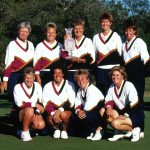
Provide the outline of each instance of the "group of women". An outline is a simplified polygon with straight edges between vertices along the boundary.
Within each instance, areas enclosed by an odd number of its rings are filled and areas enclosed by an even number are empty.
[[[102,28],[102,32],[95,35],[92,43],[92,40],[84,36],[85,22],[81,19],[76,19],[73,25],[74,36],[74,48],[69,56],[62,44],[61,44],[56,40],[57,34],[57,27],[55,23],[49,22],[45,27],[45,39],[36,46],[35,51],[33,45],[27,38],[32,30],[29,22],[23,22],[18,25],[18,36],[15,40],[10,42],[7,48],[5,62],[6,66],[3,75],[3,81],[1,85],[1,92],[7,89],[14,104],[13,104],[18,113],[19,120],[21,123],[21,129],[20,136],[24,141],[28,141],[32,140],[29,130],[30,127],[37,130],[42,130],[48,123],[54,130],[53,138],[57,138],[68,139],[68,130],[78,135],[84,136],[93,141],[101,139],[103,135],[108,123],[115,129],[115,135],[107,140],[114,141],[126,137],[132,137],[131,141],[138,141],[140,137],[144,137],[144,121],[143,100],[145,81],[145,73],[149,68],[149,64],[150,60],[146,44],[141,38],[137,38],[137,29],[136,24],[131,18],[124,21],[124,31],[126,38],[126,42],[122,44],[121,37],[115,32],[111,28],[113,20],[112,15],[108,13],[104,13],[99,17],[99,21]],[[96,86],[92,84],[90,74],[91,69],[94,73],[96,81]],[[46,123],[41,115],[46,111]],[[125,134],[121,131],[129,131]],[[65,67],[67,71],[66,75]]]

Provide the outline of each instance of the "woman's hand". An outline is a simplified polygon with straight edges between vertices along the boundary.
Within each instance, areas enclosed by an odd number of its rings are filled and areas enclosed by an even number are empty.
[[[70,60],[73,62],[81,63],[85,63],[86,61],[87,60],[76,57],[73,56]]]
[[[60,119],[61,111],[62,110],[57,110],[54,114],[53,119],[54,123],[57,123],[58,124],[62,122],[61,117]]]
[[[78,110],[77,114],[80,119],[84,119],[86,116],[86,112],[83,110]]]
[[[77,60],[78,58],[74,56],[72,56],[70,60],[73,62],[77,62]]]
[[[117,117],[117,119],[121,119],[124,120],[128,117],[124,115],[121,115]]]
[[[7,84],[8,82],[7,81],[3,81],[1,85],[1,91],[3,94],[6,89],[7,91]]]

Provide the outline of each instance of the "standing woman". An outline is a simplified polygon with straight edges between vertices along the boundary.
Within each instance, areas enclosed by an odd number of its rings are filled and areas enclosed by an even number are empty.
[[[99,18],[99,21],[102,28],[102,32],[95,35],[93,39],[93,43],[96,51],[97,52],[96,65],[97,63],[96,74],[96,84],[97,86],[105,96],[109,87],[112,82],[110,77],[109,76],[109,72],[111,68],[115,66],[119,66],[121,62],[121,52],[122,42],[120,37],[117,33],[110,29],[113,21],[113,18],[111,14],[107,13],[103,13]]]
[[[62,45],[56,41],[57,31],[57,27],[55,23],[51,22],[49,22],[45,27],[45,31],[46,39],[38,44],[35,50],[34,64],[34,68],[36,72],[36,78],[37,82],[41,84],[42,86],[42,87],[51,80],[53,80],[50,77],[50,70],[53,65],[57,62],[60,61],[60,57],[62,48]]]
[[[23,82],[22,71],[25,67],[32,66],[33,66],[34,48],[33,44],[29,41],[27,39],[31,31],[31,27],[29,22],[21,22],[18,26],[18,37],[14,40],[10,42],[6,50],[5,65],[5,69],[3,73],[3,81],[1,87],[1,92],[3,92],[8,89],[8,92],[11,96],[12,97],[14,86],[18,83]]]
[[[145,70],[144,72],[145,67],[148,63],[150,59],[146,44],[142,39],[137,37],[137,27],[135,21],[131,19],[127,19],[124,23],[124,32],[126,37],[126,41],[123,45],[122,50],[123,48],[123,58],[125,62],[125,68],[128,76],[128,80],[133,83],[137,91],[139,99],[141,103],[141,104],[143,108],[144,102],[144,98],[143,100],[144,95],[145,83]],[[144,129],[144,122],[143,124],[143,128],[140,130],[143,131]]]
[[[93,45],[92,40],[84,36],[85,24],[84,20],[80,19],[76,19],[73,25],[74,26],[73,29],[75,37],[75,47],[72,51],[72,55],[70,59],[68,61],[67,59],[68,74],[67,79],[72,82],[76,85],[76,82],[74,80],[74,73],[79,69],[90,69],[90,65],[94,63],[95,59],[95,53]]]

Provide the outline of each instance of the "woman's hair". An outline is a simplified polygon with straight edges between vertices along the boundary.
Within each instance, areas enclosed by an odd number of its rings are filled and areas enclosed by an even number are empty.
[[[34,75],[35,75],[35,71],[33,67],[27,67],[23,70],[23,74],[24,78],[27,74]]]
[[[29,22],[27,21],[23,21],[25,22],[21,22],[18,26],[18,31],[22,28],[28,28],[29,32],[31,32],[31,26]]]
[[[110,72],[110,76],[112,77],[113,72],[116,71],[120,72],[123,77],[124,80],[127,80],[127,75],[124,67],[120,66],[116,66],[112,68]]]
[[[82,19],[76,19],[75,21],[74,19],[73,27],[77,26],[78,25],[83,25],[81,26],[85,27],[85,21]]]
[[[90,83],[91,81],[91,76],[88,70],[86,69],[79,69],[79,70],[75,72],[74,79],[76,82],[77,80],[81,75],[85,75],[88,80],[89,78]]]
[[[111,14],[106,12],[102,14],[101,14],[99,18],[99,22],[103,21],[101,20],[107,19],[111,22],[113,22],[113,18]]]
[[[46,33],[49,28],[54,28],[56,31],[57,34],[57,26],[54,22],[50,22],[48,23],[47,23],[44,30],[45,32]]]
[[[62,72],[64,76],[65,79],[67,71],[67,70],[65,66],[60,62],[57,62],[52,66],[51,71],[52,78],[54,78],[54,71],[55,69],[59,69],[63,71]]]
[[[123,25],[123,29],[124,33],[126,30],[131,28],[135,31],[135,35],[137,35],[137,28],[136,21],[130,18],[128,18],[128,19],[124,21]]]

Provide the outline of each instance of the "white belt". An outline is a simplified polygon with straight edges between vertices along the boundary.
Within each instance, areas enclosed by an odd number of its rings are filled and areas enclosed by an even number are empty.
[[[74,71],[78,71],[76,70],[67,70],[72,72]]]
[[[116,65],[109,65],[97,66],[98,68],[103,69],[110,69],[114,67],[115,66],[121,66],[118,64],[114,64]]]
[[[50,69],[43,69],[40,71],[50,71]]]

